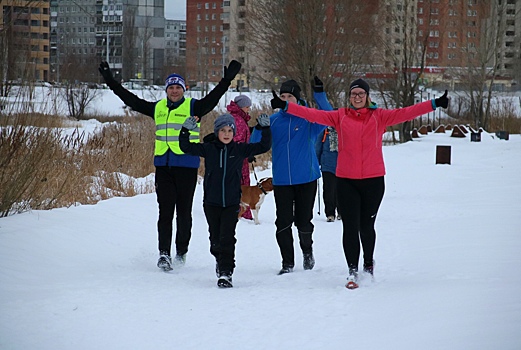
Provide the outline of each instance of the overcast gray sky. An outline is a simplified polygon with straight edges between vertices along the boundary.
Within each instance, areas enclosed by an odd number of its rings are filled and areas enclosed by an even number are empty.
[[[185,20],[186,18],[186,0],[166,0],[164,1],[165,5],[165,18],[170,19],[181,19]]]

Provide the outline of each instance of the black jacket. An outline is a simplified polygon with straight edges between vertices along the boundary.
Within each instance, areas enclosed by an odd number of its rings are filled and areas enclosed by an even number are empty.
[[[201,117],[210,112],[218,103],[220,99],[228,89],[231,83],[231,82],[223,78],[206,96],[199,100],[195,99],[192,99],[191,111],[191,115]],[[114,82],[109,87],[125,104],[133,109],[133,110],[154,118],[155,107],[158,101],[154,102],[150,102],[142,99],[124,88],[121,84]],[[176,108],[185,100],[183,99],[175,103],[169,103],[169,109],[171,110]]]
[[[179,137],[179,142],[181,150],[188,154],[200,156],[205,158],[204,193],[204,204],[225,207],[239,204],[241,196],[241,175],[244,158],[267,152],[271,146],[271,131],[269,127],[263,128],[260,142],[256,143],[236,143],[233,141],[225,145],[217,139],[211,142],[205,143],[193,143],[189,142],[189,131],[183,127]]]

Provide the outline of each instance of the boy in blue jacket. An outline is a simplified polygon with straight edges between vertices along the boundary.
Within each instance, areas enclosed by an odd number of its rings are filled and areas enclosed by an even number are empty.
[[[272,162],[274,193],[276,209],[276,237],[282,256],[282,268],[279,272],[280,275],[292,272],[295,265],[292,228],[293,223],[297,227],[300,245],[303,255],[303,269],[308,270],[313,269],[315,263],[312,246],[313,242],[312,235],[314,228],[312,222],[314,202],[317,190],[317,180],[321,175],[315,149],[315,144],[319,136],[326,127],[318,124],[312,123],[281,110],[270,117],[270,121],[272,136]],[[301,89],[296,81],[290,80],[282,83],[280,90],[280,98],[284,100],[305,105],[305,101],[300,98]]]
[[[210,252],[217,259],[216,272],[218,276],[217,285],[222,288],[232,288],[232,276],[235,266],[234,256],[236,239],[235,234],[240,206],[241,190],[241,171],[244,159],[267,152],[270,148],[271,142],[270,121],[268,115],[260,115],[257,120],[262,130],[262,137],[259,143],[237,143],[232,140],[235,134],[235,119],[229,114],[224,114],[215,119],[214,132],[218,138],[210,142],[200,143],[193,143],[189,141],[190,130],[197,129],[197,118],[192,116],[184,122],[179,138],[180,148],[185,153],[205,158],[204,192],[203,201],[204,212],[208,223],[210,236]]]

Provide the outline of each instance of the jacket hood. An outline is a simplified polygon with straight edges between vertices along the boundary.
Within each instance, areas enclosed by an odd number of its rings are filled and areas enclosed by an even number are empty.
[[[251,119],[251,116],[247,113],[242,110],[237,104],[236,102],[232,101],[231,101],[229,105],[227,107],[228,113],[229,111],[232,115],[241,117],[243,119],[247,122]]]

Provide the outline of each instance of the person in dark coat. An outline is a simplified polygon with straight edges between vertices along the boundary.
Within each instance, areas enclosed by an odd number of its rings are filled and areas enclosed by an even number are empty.
[[[218,286],[224,288],[232,287],[232,276],[235,266],[235,232],[240,208],[241,190],[241,171],[244,159],[267,152],[271,146],[271,140],[270,121],[268,115],[261,115],[257,120],[259,125],[262,129],[262,137],[259,143],[237,143],[233,141],[236,127],[234,118],[229,114],[224,114],[215,119],[214,132],[217,138],[210,142],[201,143],[193,143],[189,141],[190,131],[197,128],[197,117],[192,117],[187,119],[182,128],[179,140],[181,148],[185,153],[205,158],[205,167],[203,205],[205,215],[208,223],[210,238],[210,252],[216,259],[216,272],[218,276]]]
[[[337,183],[336,172],[338,153],[338,135],[336,130],[333,126],[328,126],[316,143],[315,147],[322,175],[324,208],[327,222],[334,222],[336,218],[341,219],[340,215],[336,216],[338,203],[337,196]],[[320,110],[333,110],[333,108],[327,99],[326,93],[324,92],[323,83],[316,75],[312,86],[314,99]]]
[[[156,126],[156,135],[154,156],[155,174],[155,184],[159,213],[158,224],[157,222],[159,258],[157,266],[165,271],[172,270],[171,252],[174,211],[177,211],[175,244],[176,252],[174,263],[181,265],[185,264],[192,227],[192,207],[199,165],[199,157],[185,154],[180,148],[178,139],[182,125],[187,118],[194,115],[201,117],[205,115],[213,109],[228,89],[232,81],[241,68],[241,64],[233,59],[224,70],[224,76],[216,87],[206,96],[200,100],[183,96],[186,90],[185,79],[177,74],[170,74],[165,81],[166,98],[154,102],[149,102],[138,97],[124,88],[114,79],[107,62],[101,62],[99,70],[109,88],[128,106],[137,111],[154,119]],[[194,130],[193,136],[195,143],[199,141],[198,131]]]

